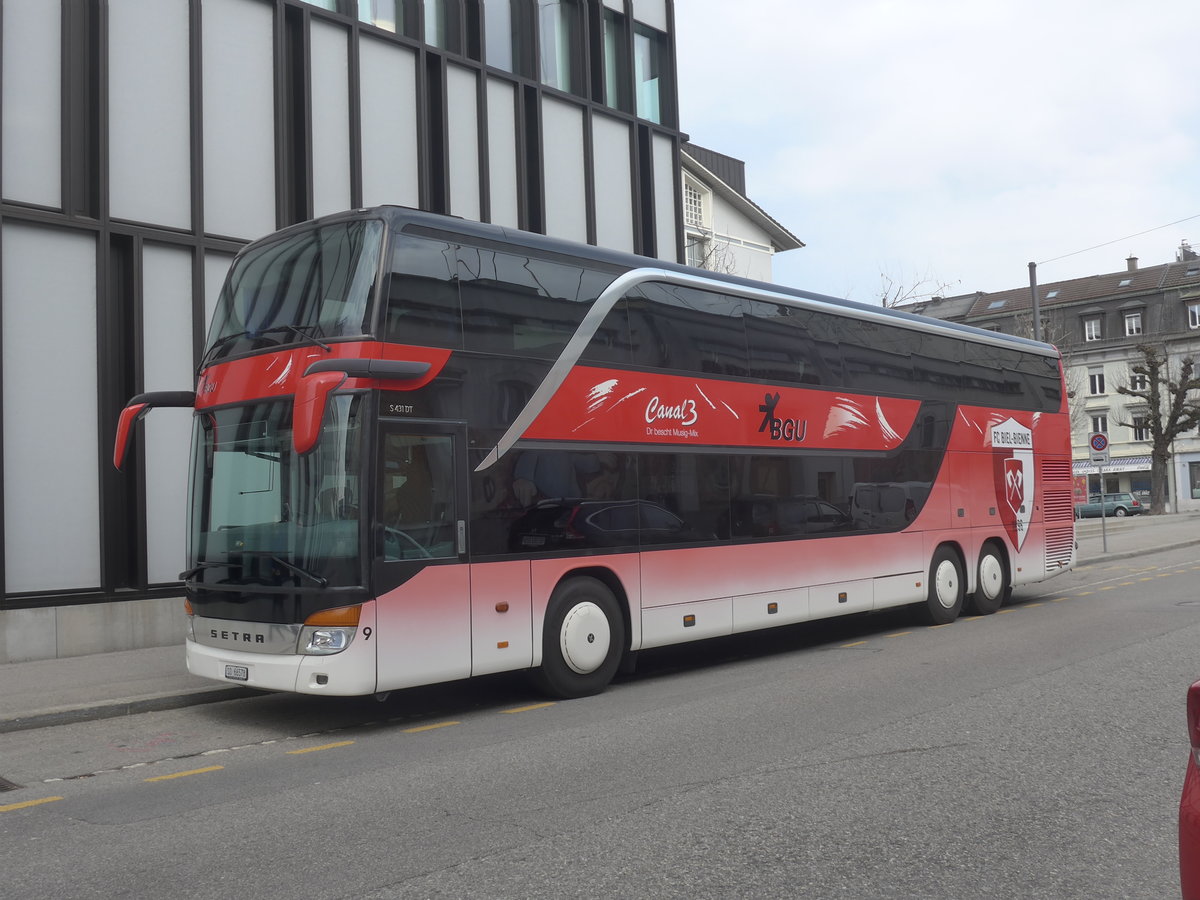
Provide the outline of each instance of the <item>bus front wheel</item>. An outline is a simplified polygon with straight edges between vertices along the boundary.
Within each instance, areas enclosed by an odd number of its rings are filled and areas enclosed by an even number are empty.
[[[610,683],[620,664],[626,639],[624,623],[616,598],[608,587],[595,578],[581,576],[569,579],[558,586],[550,598],[544,623],[542,666],[534,672],[535,683],[546,693],[561,698],[575,698],[599,693]]]
[[[964,600],[964,582],[962,565],[956,552],[951,548],[944,546],[938,548],[931,563],[929,575],[928,596],[923,608],[925,619],[932,625],[948,624],[954,621],[961,611]]]

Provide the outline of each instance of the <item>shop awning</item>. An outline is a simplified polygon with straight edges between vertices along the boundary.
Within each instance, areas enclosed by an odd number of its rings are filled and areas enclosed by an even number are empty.
[[[1151,467],[1151,456],[1146,455],[1111,459],[1104,467],[1105,474],[1112,474],[1130,472],[1149,471]],[[1089,460],[1075,460],[1073,464],[1073,474],[1077,476],[1098,474],[1099,470],[1097,466]]]

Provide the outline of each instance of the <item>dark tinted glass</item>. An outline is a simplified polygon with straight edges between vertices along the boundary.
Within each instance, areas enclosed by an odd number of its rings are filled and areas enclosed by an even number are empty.
[[[458,349],[462,347],[462,335],[458,285],[455,279],[457,265],[456,246],[446,242],[398,235],[392,243],[390,282],[382,327],[384,340],[414,345]]]
[[[581,357],[582,362],[602,365],[628,365],[631,360],[630,340],[628,320],[628,301],[622,297],[608,313],[592,338]]]
[[[700,374],[744,376],[748,370],[745,334],[742,322],[743,302],[740,298],[680,286],[650,283],[639,287],[629,297],[629,323],[634,364]]]
[[[468,350],[544,358],[556,358],[575,332],[591,304],[612,279],[613,275],[521,253],[481,247],[460,246],[458,268],[466,346]]]
[[[823,384],[828,376],[822,373],[822,361],[811,335],[805,326],[810,315],[798,308],[755,300],[746,300],[744,322],[748,348],[748,373],[751,377],[770,383],[782,383]]]
[[[729,456],[663,453],[641,455],[639,471],[640,496],[645,502],[642,512],[643,531],[642,546],[669,543],[689,543],[713,541],[729,534]]]

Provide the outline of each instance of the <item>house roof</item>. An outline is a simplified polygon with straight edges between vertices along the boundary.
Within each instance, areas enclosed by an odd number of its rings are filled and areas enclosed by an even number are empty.
[[[745,195],[745,165],[742,161],[685,141],[682,146],[682,162],[685,169],[705,183],[716,194],[757,223],[768,233],[771,241],[780,252],[805,247],[804,243],[764,210]]]
[[[1041,307],[1082,302],[1093,299],[1112,299],[1127,295],[1132,299],[1145,294],[1193,285],[1200,290],[1200,261],[1184,261],[1126,271],[1096,275],[1036,285]],[[974,319],[992,314],[1006,314],[1031,308],[1030,287],[1026,286],[997,292],[979,292],[921,302],[918,312],[939,317],[957,316]]]

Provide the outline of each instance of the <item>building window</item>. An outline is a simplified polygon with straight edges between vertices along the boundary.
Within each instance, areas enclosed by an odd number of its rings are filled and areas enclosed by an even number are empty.
[[[1138,336],[1143,333],[1142,314],[1139,310],[1138,312],[1128,312],[1124,314],[1125,332],[1125,336]]]
[[[1200,302],[1192,302],[1187,304],[1188,314],[1188,327],[1192,329],[1200,328]]]
[[[708,241],[703,236],[689,232],[685,238],[686,264],[696,268],[704,268],[708,257]]]
[[[484,7],[485,53],[485,62],[490,66],[510,72],[514,70],[513,51],[513,29],[511,0],[485,0]]]
[[[1108,420],[1106,414],[1091,416],[1091,428],[1092,432],[1101,433],[1106,433],[1108,430]]]
[[[363,22],[368,23],[385,30],[395,33],[402,22],[399,17],[398,0],[357,0],[358,19]]]
[[[1102,395],[1106,393],[1104,372],[1101,368],[1097,370],[1089,370],[1089,393],[1092,395]]]
[[[1191,499],[1200,499],[1200,462],[1189,462],[1189,468]]]
[[[1129,386],[1131,390],[1138,391],[1148,391],[1149,387],[1149,380],[1147,375],[1131,371],[1129,378]]]
[[[579,93],[576,73],[578,58],[579,15],[576,4],[567,0],[539,0],[540,76],[543,83],[563,91]]]
[[[610,9],[605,9],[603,15],[603,56],[604,103],[611,108],[628,111],[627,88],[630,67],[628,59],[628,47],[624,16]]]
[[[704,205],[704,198],[702,192],[690,183],[684,183],[684,202],[685,224],[690,227],[705,228]]]
[[[1132,422],[1133,434],[1133,440],[1138,441],[1149,441],[1151,438],[1150,424],[1148,416],[1133,416]]]
[[[1086,342],[1098,341],[1102,339],[1102,318],[1099,316],[1094,316],[1083,319],[1084,334],[1084,338]]]
[[[664,121],[664,103],[669,94],[669,89],[666,83],[666,55],[664,36],[658,32],[642,25],[636,25],[634,35],[634,71],[636,95],[636,114],[640,117],[659,124]]]

